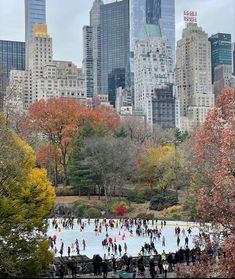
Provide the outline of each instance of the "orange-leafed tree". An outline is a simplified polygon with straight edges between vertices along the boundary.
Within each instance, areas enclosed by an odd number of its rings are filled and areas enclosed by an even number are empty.
[[[52,98],[47,101],[43,100],[38,101],[32,104],[23,125],[28,131],[35,131],[47,139],[53,148],[56,148],[57,152],[53,152],[56,163],[59,152],[59,162],[63,169],[63,179],[64,185],[68,184],[67,168],[68,166],[69,157],[73,149],[74,142],[78,133],[82,128],[87,118],[95,127],[103,123],[108,127],[115,129],[119,123],[116,119],[112,122],[109,115],[105,112],[89,108],[77,100],[58,98]]]
[[[211,183],[200,185],[200,189],[197,196],[197,211],[201,222],[211,222],[211,229],[208,233],[214,236],[207,238],[206,243],[210,246],[212,251],[220,246],[223,253],[218,261],[215,261],[210,252],[204,251],[208,257],[203,263],[199,263],[195,268],[195,272],[194,277],[211,277],[234,278],[235,274],[235,252],[234,248],[235,228],[235,89],[225,88],[218,99],[215,107],[209,112],[204,124],[196,130],[194,153],[194,164],[202,171],[203,175],[208,176]],[[187,277],[187,271],[183,274]]]
[[[202,219],[212,222],[214,225],[219,224],[223,229],[222,231],[224,235],[235,234],[235,209],[234,211],[235,202],[234,198],[235,196],[235,90],[233,89],[226,88],[221,96],[218,98],[216,106],[209,113],[204,124],[199,128],[196,134],[196,141],[194,151],[195,155],[195,164],[200,165],[213,183],[208,188],[208,185],[202,185],[203,187],[199,192],[197,209]]]

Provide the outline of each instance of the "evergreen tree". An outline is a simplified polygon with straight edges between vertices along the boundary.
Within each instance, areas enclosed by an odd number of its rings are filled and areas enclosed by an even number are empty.
[[[87,165],[84,157],[81,153],[81,150],[87,138],[91,138],[97,135],[104,136],[107,132],[107,128],[101,123],[96,130],[92,125],[90,121],[86,121],[83,128],[82,132],[78,135],[73,152],[72,152],[69,165],[69,176],[70,184],[73,188],[78,189],[79,196],[82,190],[86,191],[89,197],[90,197],[91,188],[95,187],[97,183],[97,178],[90,170],[89,165]]]
[[[114,132],[114,137],[119,138],[126,138],[128,136],[127,132],[123,126],[122,127]]]

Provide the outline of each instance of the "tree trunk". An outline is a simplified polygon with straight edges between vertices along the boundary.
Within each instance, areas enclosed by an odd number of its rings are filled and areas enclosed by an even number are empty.
[[[104,189],[105,199],[105,203],[106,211],[108,211],[108,193],[106,185],[104,185]]]
[[[64,177],[63,182],[64,186],[67,186],[68,184],[67,167],[65,155],[63,156],[62,165],[63,165]]]
[[[178,201],[178,187],[176,187],[176,197]]]
[[[91,196],[90,198],[90,188],[88,191],[88,198],[90,201]]]
[[[55,168],[55,173],[54,182],[56,188],[58,185],[58,167],[56,158],[54,158]]]

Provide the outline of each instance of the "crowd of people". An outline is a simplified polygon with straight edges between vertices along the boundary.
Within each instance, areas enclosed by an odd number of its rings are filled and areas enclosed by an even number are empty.
[[[80,245],[77,237],[75,241],[68,245],[66,251],[63,239],[59,237],[60,243],[58,247],[58,237],[63,230],[73,230],[76,223],[79,227],[80,232],[86,232],[86,227],[94,225],[94,232],[95,236],[104,236],[101,244],[104,250],[104,259],[109,258],[112,256],[121,256],[128,253],[128,246],[125,238],[140,237],[144,237],[145,239],[149,239],[149,243],[145,242],[142,246],[139,251],[142,256],[158,255],[157,246],[161,245],[163,249],[167,246],[166,239],[164,233],[164,229],[167,225],[166,221],[134,219],[93,219],[95,220],[87,219],[76,219],[72,217],[70,218],[58,219],[54,219],[50,222],[48,221],[55,231],[54,235],[49,237],[51,250],[57,255],[63,256],[80,255],[82,249],[84,255],[88,244],[85,239],[80,240]],[[175,232],[177,247],[185,246],[185,248],[189,246],[189,238],[192,232],[192,228],[190,227],[186,230],[177,225],[175,228]],[[114,229],[118,232],[116,236],[112,232]]]
[[[95,254],[92,259],[93,270],[94,276],[103,274],[103,277],[106,278],[110,265],[112,261],[112,269],[114,273],[119,269],[130,274],[134,279],[138,273],[141,277],[146,271],[146,262],[143,264],[143,259],[149,257],[148,270],[151,278],[155,278],[157,273],[167,276],[167,272],[171,272],[176,264],[182,262],[190,263],[190,258],[193,264],[195,260],[189,248],[189,240],[192,235],[192,228],[176,225],[173,231],[172,227],[172,236],[171,241],[176,241],[177,251],[166,253],[164,249],[171,243],[165,234],[165,227],[168,226],[167,221],[132,219],[88,219],[76,219],[72,218],[68,218],[48,220],[49,225],[54,231],[54,235],[49,237],[51,250],[57,255],[71,257],[71,255],[80,255],[82,248],[82,254],[86,254],[86,250],[93,240],[80,239],[80,245],[77,237],[74,242],[67,246],[67,253],[66,253],[63,239],[59,237],[62,230],[73,230],[76,226],[76,234],[78,230],[82,233],[87,231],[87,227],[93,226],[94,237],[103,236],[100,241],[104,250],[99,250],[99,254]],[[134,238],[145,238],[146,242],[140,248],[136,259],[130,256],[126,239]],[[60,241],[58,250],[58,238]],[[103,257],[99,256],[103,253]],[[63,274],[63,268],[61,269]],[[200,237],[200,229],[199,234]]]

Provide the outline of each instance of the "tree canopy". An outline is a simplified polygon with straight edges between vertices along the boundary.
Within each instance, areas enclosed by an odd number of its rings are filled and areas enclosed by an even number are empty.
[[[31,148],[14,133],[10,130],[4,117],[0,114],[0,211],[0,277],[15,277],[19,278],[34,277],[46,269],[53,257],[48,250],[48,242],[43,236],[47,228],[45,224],[44,219],[53,207],[54,195],[54,191],[49,181],[45,170],[35,168],[35,156]]]

